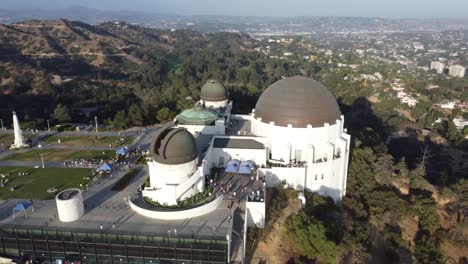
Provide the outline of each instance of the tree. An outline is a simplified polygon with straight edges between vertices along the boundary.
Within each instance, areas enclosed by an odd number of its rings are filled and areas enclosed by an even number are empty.
[[[387,184],[390,183],[394,169],[394,163],[393,156],[389,154],[380,154],[377,158],[374,164],[374,168],[376,179],[379,183],[383,184]]]
[[[133,125],[142,125],[144,120],[142,108],[137,104],[132,104],[129,109],[128,112],[128,121]]]
[[[178,100],[176,105],[178,110],[181,111],[192,108],[194,106],[194,102],[191,100],[185,99],[181,99],[183,100]]]
[[[56,122],[66,122],[70,121],[71,117],[70,119],[68,108],[64,105],[60,104],[58,104],[54,110],[52,117]]]
[[[425,230],[420,230],[417,234],[415,240],[415,256],[419,263],[425,264],[440,263],[444,263],[442,254],[437,250],[435,242],[431,237],[430,233]]]
[[[174,112],[172,112],[169,108],[165,107],[162,107],[157,113],[157,120],[161,123],[166,122],[172,120],[175,116]]]
[[[395,168],[399,171],[399,175],[403,177],[407,177],[409,176],[409,172],[404,156],[395,166]]]
[[[115,115],[111,123],[113,126],[120,129],[124,129],[128,127],[128,119],[127,115],[123,109],[122,111],[118,111]]]
[[[459,130],[457,128],[452,120],[449,120],[447,126],[447,139],[452,142],[456,143],[461,140],[463,139],[463,137]]]
[[[327,240],[325,227],[318,221],[314,218],[309,218],[303,213],[299,213],[291,218],[286,224],[286,234],[289,240],[293,243],[295,247],[300,253],[302,255],[310,259],[316,259],[324,263],[336,263],[336,259],[340,253],[340,250],[334,242]]]

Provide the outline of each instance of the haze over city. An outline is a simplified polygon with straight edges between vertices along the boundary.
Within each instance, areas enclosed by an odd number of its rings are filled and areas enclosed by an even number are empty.
[[[293,0],[289,1],[275,0],[260,0],[252,1],[246,0],[230,1],[208,0],[175,0],[171,1],[159,0],[139,0],[133,1],[115,0],[102,0],[98,1],[86,0],[46,0],[42,1],[28,0],[21,1],[5,0],[0,3],[0,8],[5,9],[35,8],[52,9],[57,9],[75,6],[83,6],[105,10],[120,11],[142,11],[154,13],[170,13],[182,15],[198,15],[261,16],[334,16],[369,17],[414,18],[468,18],[468,1],[462,0],[449,0],[445,1],[427,0],[395,0],[391,1],[381,0],[356,0],[352,1],[340,0],[319,1],[313,0]]]

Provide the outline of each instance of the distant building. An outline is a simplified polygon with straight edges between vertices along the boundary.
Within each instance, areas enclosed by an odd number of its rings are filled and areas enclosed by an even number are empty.
[[[463,118],[455,118],[454,117],[453,122],[457,128],[458,129],[464,129],[465,126],[468,126],[468,120],[467,120]]]
[[[424,45],[422,43],[418,42],[414,42],[413,45],[413,46],[416,51],[420,50],[424,50]]]
[[[397,94],[397,98],[399,98],[401,103],[406,104],[411,107],[415,107],[418,101],[417,99],[410,95],[402,91],[399,91]]]
[[[440,88],[440,86],[438,85],[430,84],[425,87],[428,91],[429,90]]]
[[[455,109],[456,105],[456,102],[454,101],[443,101],[440,105],[441,108],[445,109],[449,109],[451,110]]]
[[[365,51],[361,49],[356,49],[355,52],[359,55],[364,55]]]
[[[458,65],[454,65],[449,67],[449,74],[450,76],[463,78],[465,75],[466,70],[465,67]]]
[[[444,63],[443,63],[436,61],[432,61],[430,67],[431,70],[435,70],[438,74],[442,74],[444,70],[445,66]]]

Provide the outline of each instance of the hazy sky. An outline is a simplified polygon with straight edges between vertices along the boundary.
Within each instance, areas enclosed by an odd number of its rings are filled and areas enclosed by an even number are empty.
[[[106,10],[128,10],[161,13],[173,13],[185,15],[212,15],[257,16],[367,16],[433,18],[438,17],[445,17],[468,18],[468,0],[0,0],[0,8],[6,9],[29,8],[59,9],[70,6],[82,6]]]

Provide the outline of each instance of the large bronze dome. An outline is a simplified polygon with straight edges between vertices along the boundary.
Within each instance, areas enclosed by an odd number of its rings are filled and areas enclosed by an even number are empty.
[[[310,78],[299,76],[295,76],[277,81],[266,89],[262,94],[257,102],[255,109],[255,118],[262,118],[262,122],[267,123],[274,122],[276,126],[280,126],[287,127],[289,123],[294,127],[299,127],[303,128],[310,124],[314,127],[322,127],[324,123],[335,124],[337,119],[340,119],[341,114],[335,98],[328,89],[318,82]]]
[[[227,99],[228,97],[228,93],[226,89],[219,81],[215,80],[208,80],[203,86],[201,90],[200,96],[203,101],[214,102],[223,101]]]
[[[155,160],[160,163],[165,164],[172,164],[170,165],[183,164],[195,160],[197,157],[197,148],[196,144],[195,139],[191,133],[184,128],[177,128],[169,126],[160,129],[154,141],[151,146],[151,151]]]

